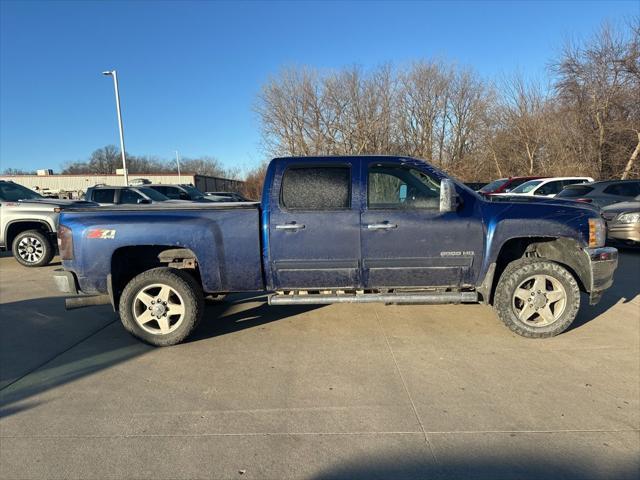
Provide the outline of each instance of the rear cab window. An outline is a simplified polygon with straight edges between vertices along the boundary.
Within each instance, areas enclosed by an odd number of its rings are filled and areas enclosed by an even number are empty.
[[[130,189],[122,189],[120,192],[120,202],[118,203],[125,204],[137,204],[139,199],[140,200],[145,198],[138,193]]]
[[[280,199],[280,207],[287,210],[321,211],[326,210],[343,210],[351,208],[351,171],[349,166],[335,166],[301,167],[292,166],[285,170],[282,180]]]

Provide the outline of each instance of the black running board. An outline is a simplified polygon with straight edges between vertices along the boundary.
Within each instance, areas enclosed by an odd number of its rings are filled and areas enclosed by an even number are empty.
[[[424,293],[405,293],[383,294],[373,293],[351,294],[273,294],[269,296],[269,305],[316,304],[351,303],[375,303],[398,304],[447,304],[474,303],[478,302],[479,297],[477,292],[428,292]]]

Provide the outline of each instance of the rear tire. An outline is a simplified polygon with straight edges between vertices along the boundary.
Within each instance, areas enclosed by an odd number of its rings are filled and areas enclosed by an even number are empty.
[[[180,270],[163,267],[146,271],[133,278],[125,287],[119,302],[119,312],[122,323],[126,330],[139,339],[154,346],[171,346],[182,342],[188,337],[200,322],[204,309],[204,301],[202,289],[196,280],[189,274]]]
[[[574,320],[580,307],[580,293],[578,285],[572,274],[562,266],[554,262],[538,258],[524,258],[510,263],[502,274],[495,291],[494,306],[500,319],[513,331],[519,335],[530,338],[545,338],[554,336],[566,330]]]
[[[54,249],[49,238],[45,234],[38,230],[27,230],[18,234],[13,241],[12,246],[12,252],[15,259],[24,266],[29,267],[40,267],[49,264],[54,255]]]

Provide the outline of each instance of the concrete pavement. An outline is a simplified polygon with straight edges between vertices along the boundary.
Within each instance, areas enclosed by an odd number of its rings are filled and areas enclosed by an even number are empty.
[[[108,306],[66,312],[48,277],[53,267],[26,270],[9,257],[0,258],[0,478],[347,478],[490,478],[638,478],[640,461],[640,253],[623,253],[615,284],[597,307],[583,307],[573,329],[550,340],[529,340],[513,335],[486,306],[418,306],[336,305],[321,307],[267,307],[262,296],[232,296],[228,301],[207,307],[205,320],[190,343],[156,350],[127,335]]]

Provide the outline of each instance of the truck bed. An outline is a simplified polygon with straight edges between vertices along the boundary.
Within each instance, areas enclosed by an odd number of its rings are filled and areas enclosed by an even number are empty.
[[[249,291],[263,289],[260,245],[259,208],[257,203],[250,202],[210,203],[197,203],[171,206],[141,205],[63,209],[60,223],[72,229],[74,245],[82,245],[82,248],[74,248],[74,259],[62,261],[66,269],[75,273],[81,291],[85,293],[107,293],[107,278],[116,264],[125,267],[129,263],[134,263],[141,257],[162,247],[179,248],[188,248],[195,254],[204,290],[208,292]]]

